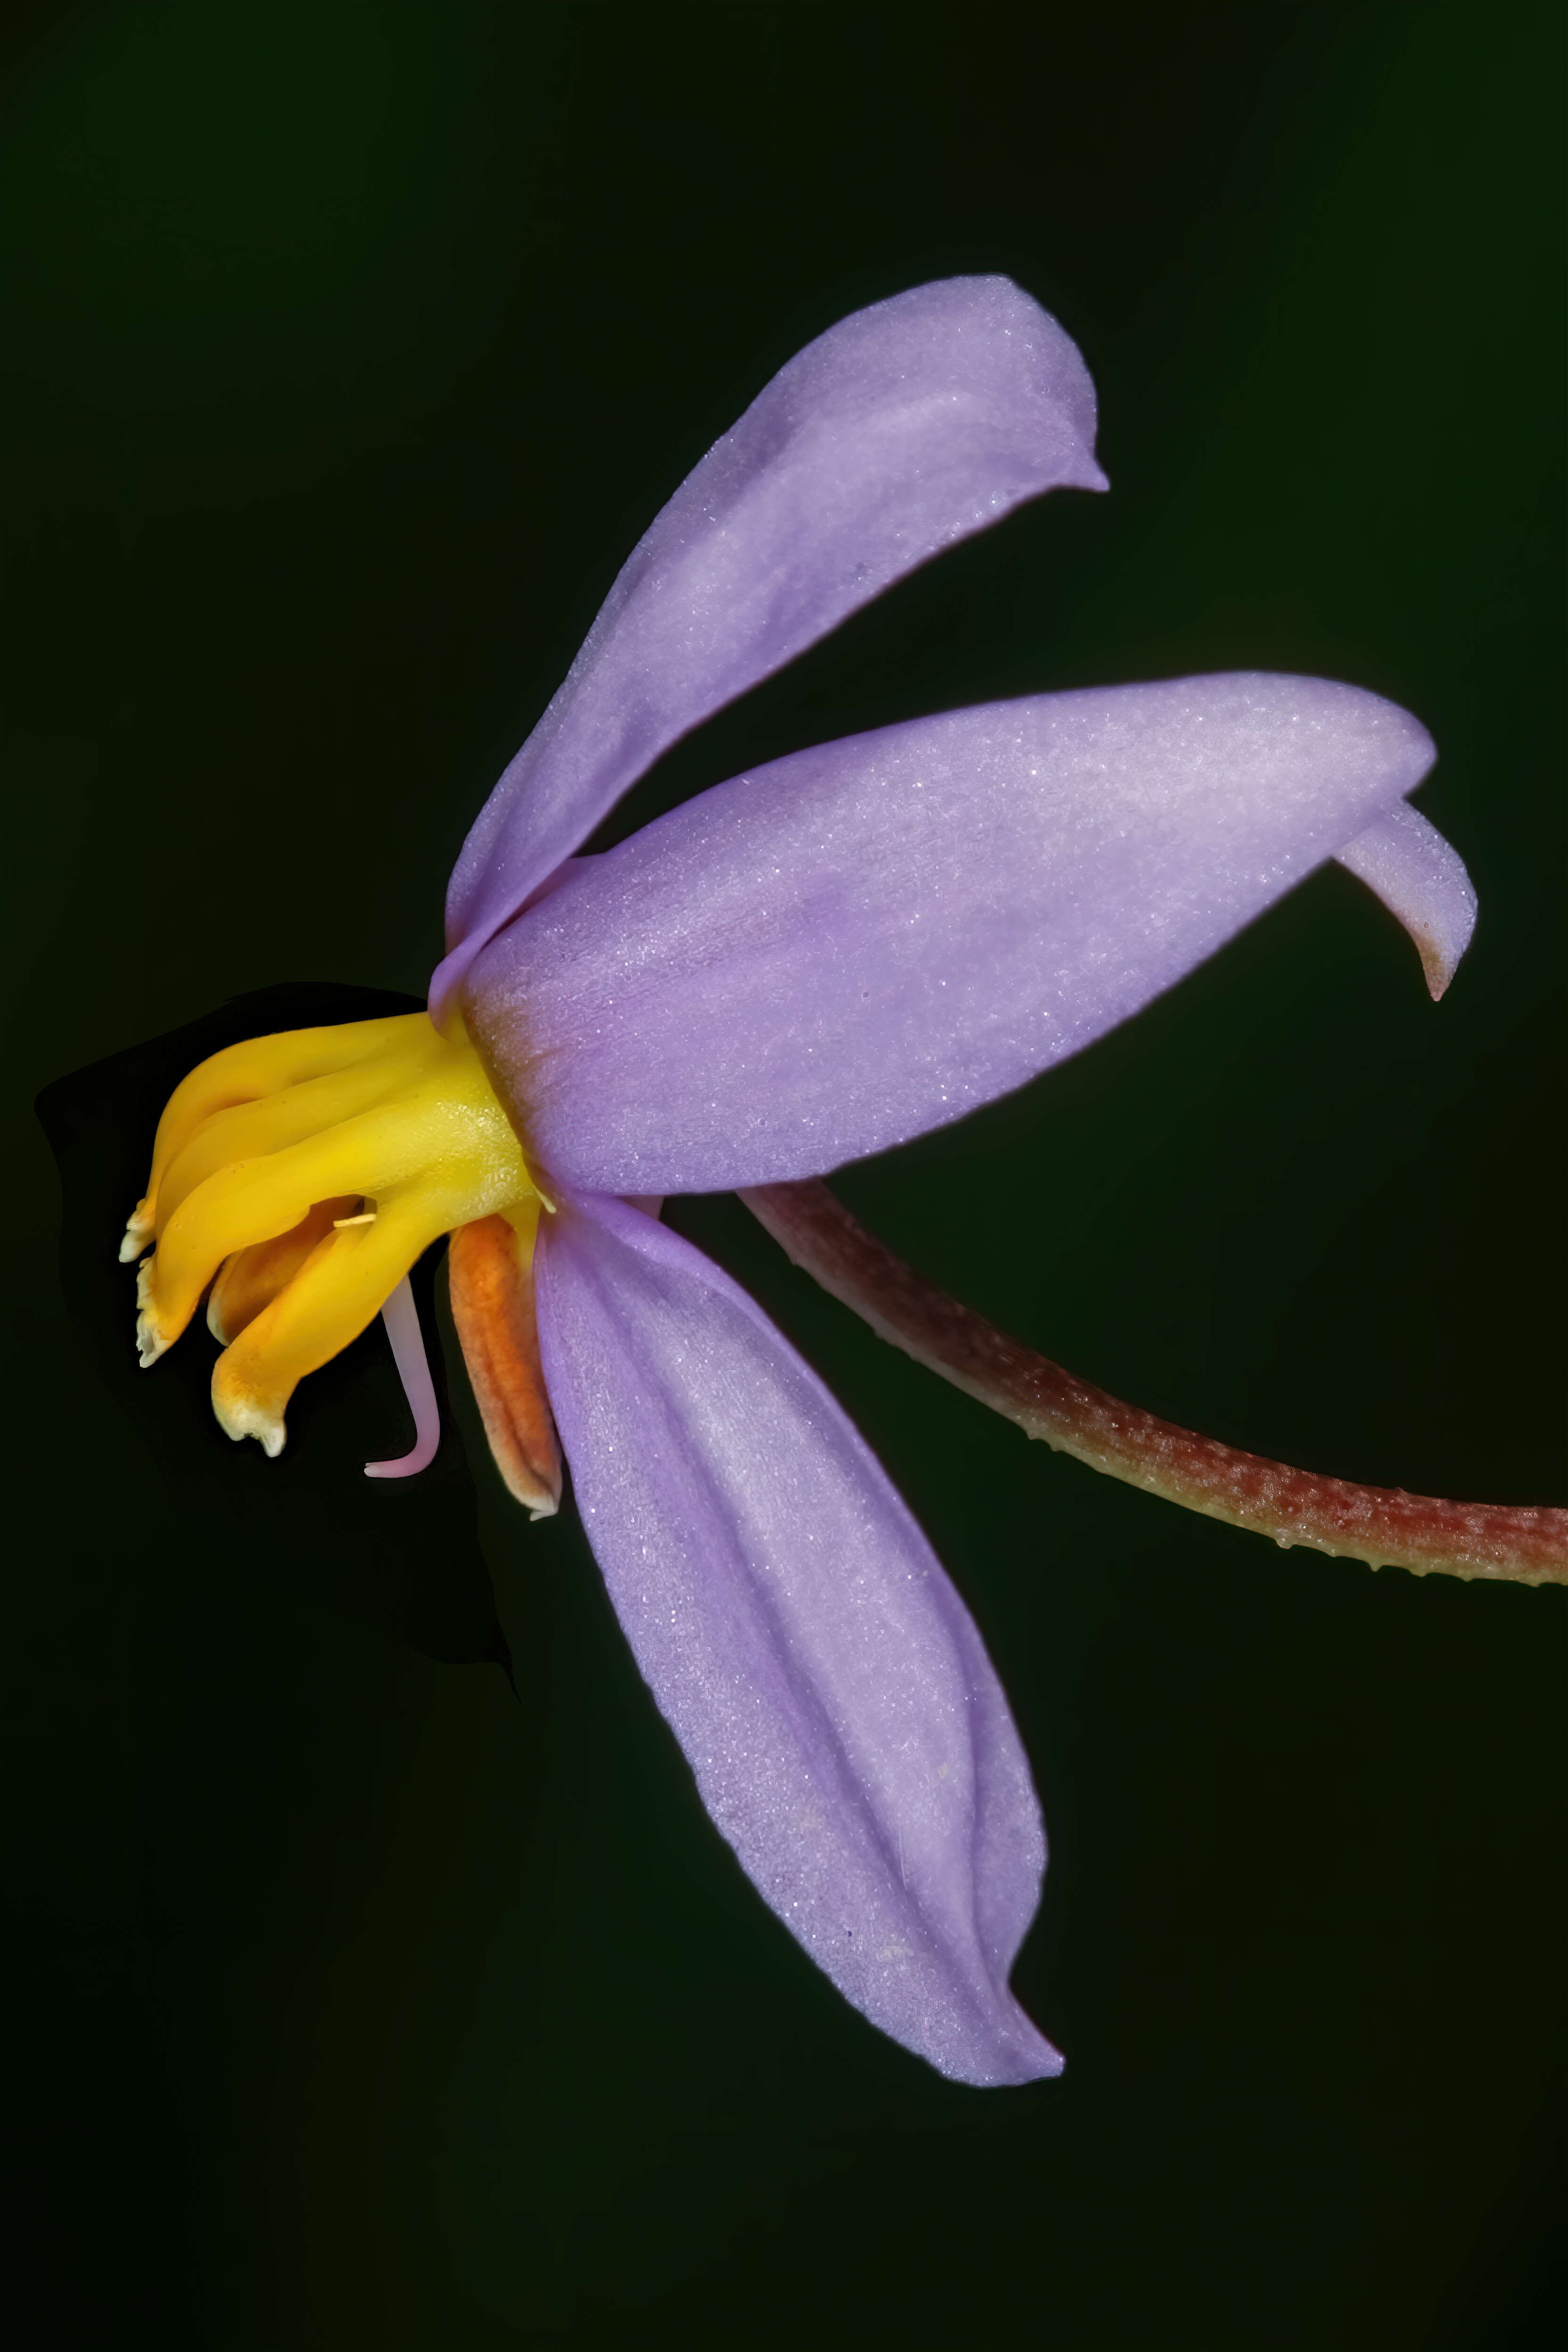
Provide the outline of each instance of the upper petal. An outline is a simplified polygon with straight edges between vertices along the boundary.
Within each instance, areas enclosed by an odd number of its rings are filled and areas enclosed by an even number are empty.
[[[635,1657],[694,1770],[705,1805],[760,1892],[838,1989],[879,2027],[952,2076],[975,2083],[1017,2082],[1060,2071],[1060,2060],[1007,1992],[1007,1973],[1038,1899],[1045,1841],[1026,1759],[978,1633],[910,1516],[841,1410],[752,1300],[679,1236],[620,1202],[577,1197],[542,1223],[536,1269],[540,1339],[546,1379],[584,1524]]]
[[[1093,458],[1094,389],[1078,350],[1054,320],[1007,279],[990,276],[929,283],[850,316],[807,346],[779,373],[668,503],[626,564],[561,689],[488,800],[455,866],[446,906],[448,954],[432,980],[431,1012],[438,1022],[472,957],[668,745],[941,548],[997,520],[1016,503],[1057,486],[1106,487]]]
[[[1399,802],[1430,766],[1434,747],[1414,718],[1372,694],[1312,678],[1235,675],[1027,698],[928,719],[803,751],[695,797],[586,868],[489,946],[470,975],[467,1014],[476,1044],[541,1160],[559,1180],[621,1194],[723,1189],[816,1174],[957,1118],[1091,1041],[1176,981],[1266,906]]]

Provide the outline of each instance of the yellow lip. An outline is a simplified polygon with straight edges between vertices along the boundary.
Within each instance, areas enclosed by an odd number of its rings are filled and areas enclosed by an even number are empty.
[[[213,1408],[230,1436],[255,1435],[271,1455],[285,1444],[285,1410],[298,1381],[335,1355],[365,1328],[425,1248],[443,1234],[493,1216],[507,1219],[515,1256],[531,1258],[542,1199],[521,1143],[458,1019],[442,1034],[424,1013],[248,1040],[199,1066],[174,1092],[159,1124],[147,1193],[128,1222],[123,1259],[156,1244],[138,1271],[138,1343],[146,1366],[178,1339],[205,1292],[210,1328],[226,1344],[213,1374]]]

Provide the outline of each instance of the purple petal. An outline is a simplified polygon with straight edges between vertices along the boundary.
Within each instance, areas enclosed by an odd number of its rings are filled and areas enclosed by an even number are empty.
[[[909,1513],[835,1402],[749,1297],[679,1236],[620,1202],[574,1198],[541,1223],[537,1293],[542,1366],[583,1518],[633,1654],[693,1769],[705,1806],[763,1897],[847,1999],[883,2030],[948,2074],[973,2083],[1017,2082],[1059,2072],[1061,2061],[1007,1992],[1007,1973],[1038,1899],[1045,1841],[1026,1759],[976,1629]]]
[[[464,845],[447,890],[447,958],[432,979],[431,1012],[438,1021],[472,958],[666,747],[942,547],[995,521],[1016,503],[1057,486],[1106,487],[1093,458],[1094,392],[1079,352],[1059,327],[1008,279],[962,278],[920,287],[847,318],[791,360],[695,469],[634,551],[546,715],[500,779]]]
[[[1478,898],[1462,859],[1433,825],[1415,810],[1402,802],[1336,853],[1337,861],[1365,883],[1405,927],[1418,950],[1433,1001],[1442,997],[1468,946],[1475,927]]]
[[[948,714],[799,752],[695,798],[600,859],[489,944],[470,975],[468,1024],[544,1167],[568,1183],[625,1194],[736,1188],[822,1172],[959,1117],[1090,1042],[1178,980],[1275,898],[1386,814],[1428,769],[1434,749],[1417,721],[1376,696],[1321,680],[1241,674],[1041,697]]]

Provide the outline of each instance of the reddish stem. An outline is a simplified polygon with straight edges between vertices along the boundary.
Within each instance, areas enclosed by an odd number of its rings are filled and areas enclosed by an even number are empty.
[[[1364,1486],[1295,1469],[1199,1436],[1115,1399],[1020,1344],[919,1275],[864,1228],[819,1180],[748,1189],[740,1195],[794,1261],[895,1345],[1035,1436],[1095,1468],[1206,1515],[1269,1537],[1283,1549],[1300,1545],[1381,1565],[1524,1582],[1568,1581],[1568,1510],[1459,1503]]]

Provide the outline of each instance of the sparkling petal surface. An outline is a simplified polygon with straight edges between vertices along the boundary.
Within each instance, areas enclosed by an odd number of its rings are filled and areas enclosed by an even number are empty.
[[[706,1807],[763,1897],[847,1999],[887,2032],[952,2076],[981,2084],[1057,2074],[1062,2062],[1007,1992],[1006,1974],[1037,1902],[1045,1842],[1026,1761],[976,1629],[909,1513],[839,1408],[751,1299],[680,1237],[621,1202],[576,1197],[542,1223],[536,1265],[540,1340],[547,1382],[584,1524],[635,1657],[693,1769]]]
[[[1320,679],[1240,674],[1035,698],[943,715],[800,752],[697,797],[594,863],[489,945],[470,975],[467,1016],[477,1045],[547,1171],[585,1189],[629,1194],[727,1189],[819,1173],[957,1118],[1088,1044],[1182,977],[1268,905],[1398,803],[1432,762],[1431,740],[1412,717],[1375,696]]]
[[[1477,910],[1477,895],[1460,856],[1419,812],[1402,802],[1335,854],[1339,862],[1370,887],[1406,929],[1418,950],[1433,1001],[1443,995],[1473,935]]]
[[[690,475],[633,552],[550,709],[498,783],[462,849],[447,891],[447,957],[432,981],[431,1013],[439,1022],[472,957],[668,745],[942,548],[994,521],[1019,501],[1058,486],[1106,487],[1093,458],[1094,388],[1077,349],[1054,320],[1005,278],[952,278],[916,288],[844,320],[792,359]]]

